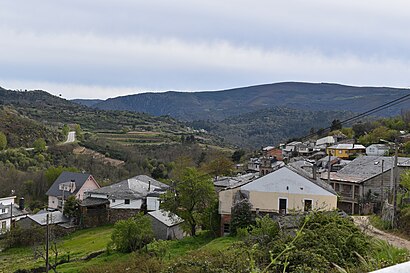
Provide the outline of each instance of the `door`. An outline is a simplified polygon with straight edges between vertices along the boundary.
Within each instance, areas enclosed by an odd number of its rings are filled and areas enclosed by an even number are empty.
[[[281,198],[279,198],[279,213],[282,214],[286,214],[287,210],[287,199]]]

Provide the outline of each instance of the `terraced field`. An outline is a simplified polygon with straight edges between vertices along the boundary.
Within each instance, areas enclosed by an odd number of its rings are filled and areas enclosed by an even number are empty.
[[[123,146],[144,145],[150,145],[171,144],[180,142],[180,136],[173,134],[164,132],[142,131],[133,131],[128,133],[120,132],[97,132],[96,134],[98,138],[105,139],[108,141],[123,145]]]

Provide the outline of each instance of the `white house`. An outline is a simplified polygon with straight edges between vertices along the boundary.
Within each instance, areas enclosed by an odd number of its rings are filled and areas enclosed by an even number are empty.
[[[84,173],[80,173],[68,172],[64,171],[60,175],[54,182],[50,188],[46,193],[48,196],[48,207],[52,209],[57,209],[62,210],[64,202],[69,196],[74,195],[78,200],[82,201],[84,198],[85,192],[97,189],[101,187],[99,185],[91,174]]]
[[[28,213],[24,210],[24,199],[21,200],[19,205],[16,205],[14,201],[16,197],[17,196],[10,196],[12,197],[8,197],[0,198],[0,234],[4,233],[9,230],[10,230],[10,228],[14,222],[26,217]]]
[[[384,156],[389,154],[389,148],[387,145],[383,144],[372,144],[366,148],[366,154],[369,156]]]

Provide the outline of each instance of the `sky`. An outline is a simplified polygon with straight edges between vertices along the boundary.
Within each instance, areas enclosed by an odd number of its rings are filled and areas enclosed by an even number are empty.
[[[18,1],[0,0],[0,87],[11,89],[41,89],[66,98],[106,98],[143,92],[219,90],[250,85],[289,81],[328,82],[362,86],[410,87],[410,2],[405,0],[386,1],[370,0],[348,0],[340,1],[318,0],[290,0],[286,1],[264,0],[253,1],[249,0],[151,0],[147,1],[125,0],[59,0]]]

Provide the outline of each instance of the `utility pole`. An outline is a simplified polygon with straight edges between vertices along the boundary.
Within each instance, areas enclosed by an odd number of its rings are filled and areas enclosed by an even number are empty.
[[[50,272],[49,271],[49,214],[47,211],[46,222],[46,256],[46,273]]]
[[[395,150],[394,163],[393,176],[394,174],[393,185],[393,221],[392,225],[394,229],[395,228],[397,227],[397,190],[398,184],[397,186],[398,176],[398,143],[396,138],[395,143]]]
[[[331,162],[331,153],[329,150],[328,165],[328,174],[327,181],[330,186],[330,178]]]
[[[381,169],[382,169],[381,176],[381,193],[382,207],[383,205],[385,200],[384,199],[384,159],[382,159],[381,164],[382,162]]]

